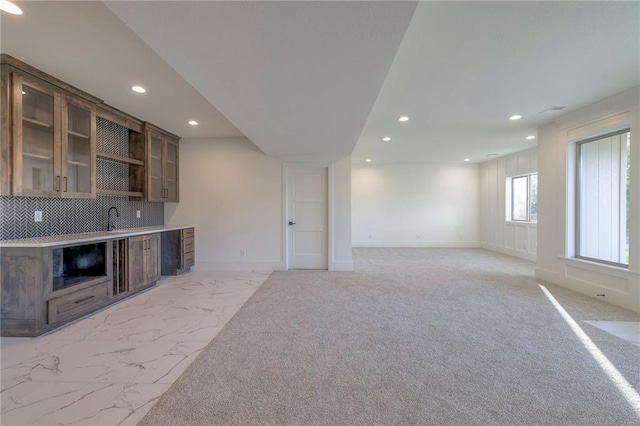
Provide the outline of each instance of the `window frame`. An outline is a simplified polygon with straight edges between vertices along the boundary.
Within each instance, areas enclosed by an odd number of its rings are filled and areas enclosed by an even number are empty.
[[[581,255],[580,246],[581,248],[581,224],[580,220],[581,190],[581,179],[580,181],[582,163],[581,154],[581,147],[585,144],[614,136],[626,134],[631,132],[630,126],[625,128],[616,130],[579,140],[575,142],[575,161],[574,192],[575,196],[574,201],[574,258],[577,259],[620,268],[629,269],[629,264],[615,262]],[[627,216],[627,221],[630,219]]]
[[[527,173],[508,177],[507,180],[509,187],[509,201],[508,222],[523,223],[537,224],[537,215],[535,221],[531,219],[531,176],[536,175],[537,178],[538,172],[531,172]],[[526,215],[527,219],[514,219],[514,187],[513,183],[515,179],[520,179],[522,178],[526,178],[526,210],[527,208]]]

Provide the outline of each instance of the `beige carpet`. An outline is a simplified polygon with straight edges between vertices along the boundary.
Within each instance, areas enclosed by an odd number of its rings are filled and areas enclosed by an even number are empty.
[[[481,250],[467,249],[354,249],[356,272],[297,271],[275,273],[269,278],[161,399],[142,421],[142,425],[328,425],[463,424],[638,425],[640,420],[539,289],[531,263]],[[638,315],[548,284],[548,288],[634,387],[640,389],[640,347],[581,322],[587,320],[638,321]]]

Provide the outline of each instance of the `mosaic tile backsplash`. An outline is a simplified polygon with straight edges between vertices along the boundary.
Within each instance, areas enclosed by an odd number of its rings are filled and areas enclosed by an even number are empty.
[[[112,212],[112,218],[117,229],[164,225],[164,204],[139,201],[129,201],[128,197],[99,196],[95,199],[66,199],[0,196],[0,240],[8,240],[100,231],[107,229],[107,210],[114,205],[120,213],[119,218]],[[99,118],[97,122],[97,142],[98,150],[124,156],[128,154],[128,130],[116,124]],[[128,182],[128,165],[97,159],[97,185],[98,189],[127,190]],[[42,211],[42,222],[34,222],[34,211]],[[137,211],[141,212],[141,218],[137,218]]]
[[[119,218],[112,211],[112,218],[117,229],[123,229],[146,226],[162,225],[164,221],[164,209],[162,203],[134,202],[122,197],[99,196],[95,199],[61,199],[18,197],[0,197],[0,239],[7,240],[89,232],[103,231],[107,229],[107,210],[114,205],[120,213]],[[34,222],[34,211],[42,211],[42,222]],[[141,213],[141,219],[135,218],[138,209]]]

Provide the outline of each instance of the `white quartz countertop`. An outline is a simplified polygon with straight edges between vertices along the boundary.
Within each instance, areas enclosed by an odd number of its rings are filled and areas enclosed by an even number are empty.
[[[50,247],[86,243],[116,239],[120,239],[135,236],[195,227],[192,225],[165,225],[161,226],[156,226],[126,229],[118,229],[111,231],[92,232],[88,233],[69,234],[53,236],[14,240],[0,241],[0,248],[39,247]]]

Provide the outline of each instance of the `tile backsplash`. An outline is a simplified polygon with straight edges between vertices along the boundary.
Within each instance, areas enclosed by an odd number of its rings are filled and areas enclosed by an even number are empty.
[[[112,219],[117,229],[164,225],[164,210],[163,203],[155,203],[140,201],[129,201],[128,197],[99,196],[95,199],[70,199],[0,196],[0,240],[8,240],[107,230],[107,210],[114,205],[120,213],[119,218],[112,212]],[[128,130],[114,123],[98,118],[96,133],[98,150],[124,156],[128,154]],[[98,159],[97,180],[98,188],[114,190],[127,190],[128,182],[128,169],[126,165],[103,161]],[[34,214],[37,210],[42,212],[42,222],[34,222]],[[137,219],[137,211],[140,211],[141,217]]]
[[[112,218],[116,228],[121,229],[146,226],[164,225],[164,208],[162,203],[157,203],[130,201],[125,197],[99,196],[95,199],[65,199],[22,197],[10,197],[2,196],[0,200],[0,240],[7,240],[107,230],[107,212],[110,206],[115,206],[121,215],[117,217],[112,211]],[[34,211],[42,211],[42,222],[34,222]],[[137,219],[136,214],[139,209],[142,218]]]

